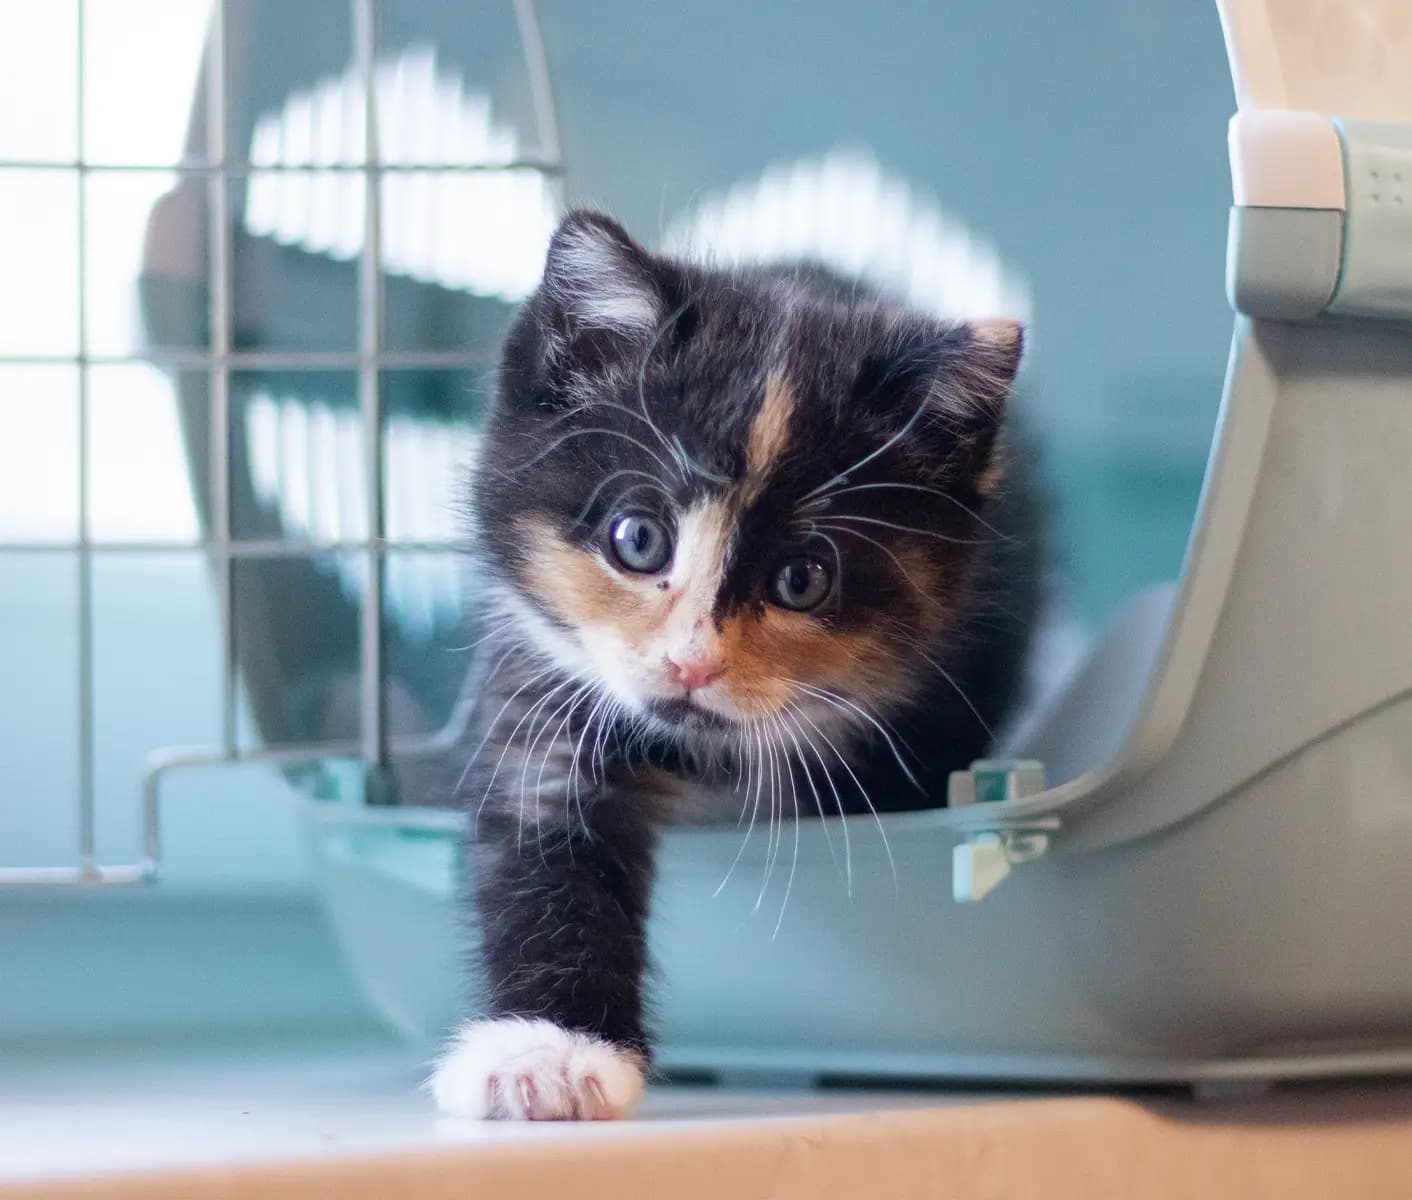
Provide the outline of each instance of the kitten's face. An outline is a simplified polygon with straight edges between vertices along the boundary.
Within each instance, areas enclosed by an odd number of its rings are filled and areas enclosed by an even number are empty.
[[[1013,324],[943,325],[915,317],[816,271],[727,275],[656,259],[605,218],[576,212],[553,239],[542,287],[526,306],[506,348],[501,391],[478,470],[474,505],[483,543],[500,575],[501,599],[529,638],[564,668],[665,729],[729,727],[769,716],[788,725],[878,707],[910,692],[964,597],[976,555],[988,532],[981,511],[998,474],[995,444],[1000,410],[1020,356],[1019,328]]]

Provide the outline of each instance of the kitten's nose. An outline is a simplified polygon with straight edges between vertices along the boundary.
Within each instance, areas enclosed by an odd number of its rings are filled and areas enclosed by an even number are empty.
[[[706,686],[718,678],[724,672],[724,666],[720,658],[712,654],[692,653],[679,657],[667,655],[667,662],[677,681],[690,691]]]

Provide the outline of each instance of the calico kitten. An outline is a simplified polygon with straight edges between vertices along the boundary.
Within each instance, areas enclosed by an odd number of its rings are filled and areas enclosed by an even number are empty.
[[[455,1114],[533,1119],[619,1117],[637,1101],[652,1053],[643,996],[655,833],[663,821],[723,794],[734,822],[743,799],[726,785],[766,754],[803,794],[850,811],[944,804],[947,773],[982,755],[1015,698],[1039,596],[1038,525],[1025,467],[1001,415],[1021,356],[1021,328],[1013,322],[943,323],[911,313],[872,291],[814,266],[721,271],[650,255],[606,216],[572,212],[552,238],[541,286],[525,305],[505,345],[499,390],[472,485],[473,516],[493,608],[478,750],[463,787],[476,832],[469,850],[487,1014],[459,1031],[430,1080],[438,1105]]]

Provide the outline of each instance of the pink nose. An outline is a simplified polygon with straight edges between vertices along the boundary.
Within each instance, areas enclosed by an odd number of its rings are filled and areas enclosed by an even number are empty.
[[[667,662],[677,681],[690,691],[706,686],[718,678],[723,673],[724,667],[718,658],[711,656],[700,656],[692,655],[679,660],[668,655]]]

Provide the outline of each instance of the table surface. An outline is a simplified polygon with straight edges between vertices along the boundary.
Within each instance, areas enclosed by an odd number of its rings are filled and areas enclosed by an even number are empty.
[[[516,1196],[552,1195],[570,1183],[576,1199],[707,1195],[1030,1196],[1079,1196],[1342,1196],[1412,1196],[1412,1085],[1362,1083],[1219,1101],[1132,1095],[825,1091],[776,1092],[662,1086],[650,1092],[639,1119],[613,1124],[496,1124],[439,1119],[417,1086],[426,1069],[402,1048],[374,1038],[330,1038],[212,1045],[197,1042],[108,1046],[51,1046],[6,1054],[0,1073],[0,1196],[297,1196],[470,1195],[510,1188]]]

